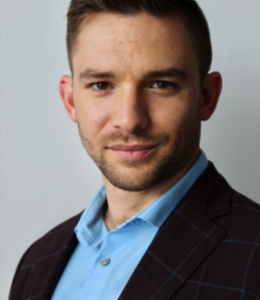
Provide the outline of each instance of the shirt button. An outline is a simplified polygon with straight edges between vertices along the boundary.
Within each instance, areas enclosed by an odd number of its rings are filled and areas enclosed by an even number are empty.
[[[107,266],[110,262],[110,258],[106,257],[105,256],[102,260],[101,258],[101,263],[103,266]]]

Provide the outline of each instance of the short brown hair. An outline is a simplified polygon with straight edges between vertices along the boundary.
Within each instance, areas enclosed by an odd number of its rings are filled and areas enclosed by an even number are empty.
[[[209,71],[212,59],[212,50],[209,29],[205,16],[196,1],[192,0],[71,0],[67,15],[67,48],[69,63],[72,72],[72,58],[71,60],[73,46],[77,37],[79,27],[83,19],[89,14],[95,12],[109,12],[127,15],[134,15],[142,12],[146,12],[159,17],[174,15],[180,16],[184,22],[193,41],[195,50],[198,56],[200,68],[200,75],[202,80]]]

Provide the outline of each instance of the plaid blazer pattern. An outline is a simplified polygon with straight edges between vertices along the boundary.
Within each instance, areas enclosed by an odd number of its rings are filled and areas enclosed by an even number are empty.
[[[233,190],[222,176],[217,172],[211,162],[208,167],[164,222],[121,294],[118,300],[191,300],[195,299],[212,300],[247,300],[260,299],[260,206]],[[50,300],[61,275],[77,243],[76,237],[73,230],[80,218],[80,214],[56,227],[33,244],[22,257],[13,280],[9,300]]]

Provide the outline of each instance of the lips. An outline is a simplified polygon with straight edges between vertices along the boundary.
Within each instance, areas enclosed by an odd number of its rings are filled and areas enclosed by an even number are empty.
[[[110,150],[116,155],[120,158],[126,160],[133,160],[131,161],[140,160],[146,158],[155,152],[157,145],[143,145],[139,144],[135,145],[117,144],[119,145],[114,145],[107,148]]]

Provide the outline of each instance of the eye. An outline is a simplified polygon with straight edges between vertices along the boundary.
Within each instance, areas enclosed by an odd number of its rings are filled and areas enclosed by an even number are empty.
[[[110,88],[111,87],[109,83],[105,82],[96,82],[98,83],[94,83],[90,85],[92,87],[96,90],[106,90]]]
[[[171,82],[163,81],[157,81],[153,83],[152,87],[161,89],[165,89],[170,88],[174,86]]]

